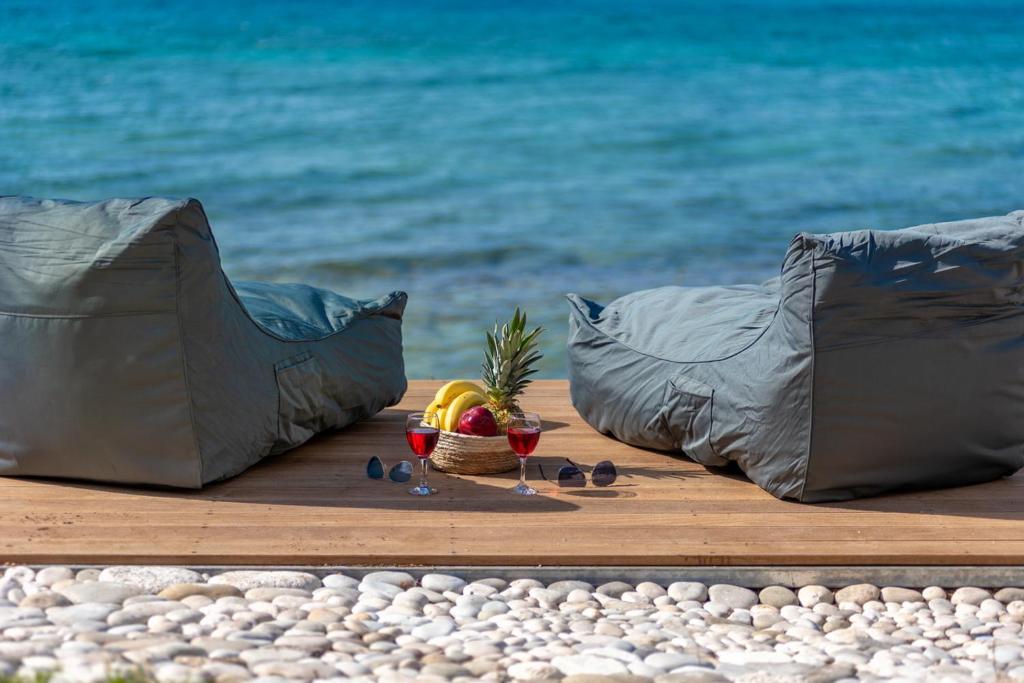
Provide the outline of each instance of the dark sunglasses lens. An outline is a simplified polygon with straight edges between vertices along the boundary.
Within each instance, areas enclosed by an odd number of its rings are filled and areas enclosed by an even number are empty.
[[[372,479],[383,479],[384,475],[384,466],[379,457],[374,456],[368,461],[366,471],[368,477]]]
[[[617,478],[617,470],[613,463],[609,461],[603,461],[594,466],[591,477],[592,481],[595,486],[609,486],[614,483]]]
[[[406,461],[401,461],[390,469],[388,476],[391,481],[401,483],[407,482],[411,479],[413,472],[413,468],[410,462]]]
[[[586,483],[586,478],[583,472],[578,468],[574,466],[564,466],[559,469],[558,476],[558,485],[561,487],[583,487]]]

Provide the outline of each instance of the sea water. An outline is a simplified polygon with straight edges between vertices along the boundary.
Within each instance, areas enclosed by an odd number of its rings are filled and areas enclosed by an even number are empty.
[[[690,2],[377,0],[264,2],[0,0],[0,193],[85,199],[150,195],[194,196],[205,203],[230,277],[312,283],[364,298],[401,288],[411,293],[405,332],[410,377],[477,377],[485,329],[520,305],[545,328],[543,376],[565,376],[566,291],[605,301],[639,288],[760,281],[776,273],[789,240],[797,232],[898,226],[1002,213],[1024,206],[1024,3],[1000,1],[800,1]]]

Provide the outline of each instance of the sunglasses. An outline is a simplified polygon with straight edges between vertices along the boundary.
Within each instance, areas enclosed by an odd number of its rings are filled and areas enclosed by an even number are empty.
[[[560,467],[557,474],[557,484],[561,487],[586,487],[587,477],[580,466],[570,460],[566,459],[569,465]],[[590,478],[594,486],[603,487],[612,485],[617,480],[617,469],[611,461],[606,460],[598,463],[591,469]],[[546,481],[551,481],[546,475],[542,466],[538,463],[541,475]]]
[[[393,482],[398,483],[403,483],[407,482],[412,478],[413,472],[413,465],[408,461],[400,461],[387,471],[387,478]],[[386,467],[378,456],[372,456],[368,462],[366,468],[367,476],[372,479],[381,480],[385,478]]]

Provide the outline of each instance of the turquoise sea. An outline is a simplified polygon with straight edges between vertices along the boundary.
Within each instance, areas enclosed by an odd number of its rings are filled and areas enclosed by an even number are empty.
[[[544,375],[564,376],[565,291],[605,300],[637,288],[762,280],[773,275],[794,232],[902,225],[1007,212],[1024,206],[1024,2],[979,0],[940,2],[901,0],[690,2],[378,0],[257,2],[0,0],[0,193],[87,199],[148,195],[194,196],[203,201],[217,233],[227,271],[232,277],[311,282],[357,296],[374,296],[399,287],[411,295],[405,330],[410,377],[477,376],[484,329],[519,304],[546,327]]]

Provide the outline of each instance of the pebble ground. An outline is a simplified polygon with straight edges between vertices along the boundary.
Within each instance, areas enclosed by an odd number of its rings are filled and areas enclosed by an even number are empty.
[[[212,575],[174,567],[113,567],[89,569],[10,567],[0,579],[0,678],[53,672],[53,681],[100,681],[110,676],[134,672],[163,683],[182,681],[443,681],[561,681],[571,683],[610,680],[665,683],[881,681],[1024,681],[1024,589],[878,587],[866,584],[829,588],[821,586],[748,588],[681,581],[669,584],[613,582],[595,586],[584,582],[486,579],[468,583],[455,575],[429,574],[418,581],[405,572],[379,571],[357,579],[340,573],[321,576],[295,571],[229,571]]]

